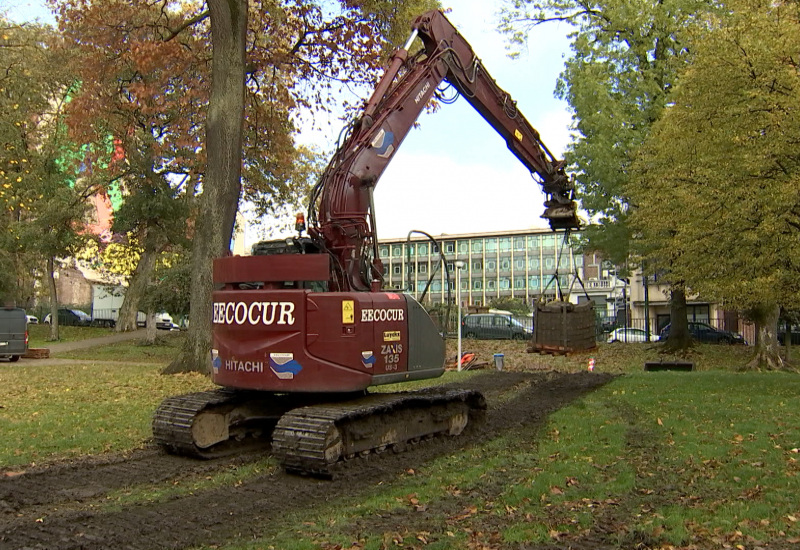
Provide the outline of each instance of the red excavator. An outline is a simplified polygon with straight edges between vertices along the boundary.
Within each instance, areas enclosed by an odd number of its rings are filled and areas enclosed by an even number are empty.
[[[529,170],[546,194],[544,215],[553,230],[579,228],[573,186],[560,161],[556,160],[518,109],[514,100],[496,84],[466,41],[440,11],[431,11],[415,19],[408,42],[394,53],[389,66],[357,120],[352,125],[314,189],[310,203],[308,236],[303,237],[304,220],[298,218],[299,237],[255,244],[252,256],[219,258],[214,263],[212,379],[221,389],[167,398],[157,410],[153,422],[154,440],[172,452],[199,457],[214,457],[270,440],[273,453],[289,471],[329,476],[341,461],[406,445],[434,435],[458,435],[487,404],[479,392],[431,388],[415,392],[367,393],[368,387],[438,377],[444,373],[445,342],[424,308],[411,295],[383,290],[383,267],[379,258],[373,198],[374,187],[406,135],[434,95],[445,102],[439,86],[445,81],[464,97],[506,141],[510,150]],[[408,51],[417,37],[425,47],[411,56]]]

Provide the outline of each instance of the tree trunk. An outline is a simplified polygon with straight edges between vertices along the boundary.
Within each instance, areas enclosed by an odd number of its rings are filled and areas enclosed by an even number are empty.
[[[57,288],[54,275],[55,261],[52,256],[47,258],[47,269],[48,281],[50,292],[50,318],[49,341],[57,341],[59,338],[58,311],[58,301]]]
[[[669,351],[687,350],[692,344],[692,337],[688,329],[687,311],[685,290],[682,285],[676,285],[671,288],[670,309],[670,328],[668,337],[665,348]]]
[[[210,369],[210,354],[212,335],[212,258],[228,254],[241,190],[242,139],[245,91],[245,63],[248,2],[244,0],[208,0],[211,20],[213,58],[212,63],[212,86],[207,120],[206,145],[208,160],[195,235],[193,239],[191,297],[188,334],[180,355],[162,372],[171,373],[195,371],[207,373]]]
[[[753,370],[783,370],[786,366],[780,355],[777,333],[777,326],[781,308],[775,304],[765,304],[750,311],[750,316],[756,324],[757,335],[754,356],[745,368]]]
[[[157,336],[156,314],[153,310],[148,310],[146,316],[146,321],[145,342],[147,345],[151,345],[155,344]]]
[[[138,329],[137,320],[139,308],[139,304],[146,291],[152,277],[158,253],[146,247],[143,252],[130,279],[128,288],[126,289],[115,329],[116,332],[121,332],[134,331]]]

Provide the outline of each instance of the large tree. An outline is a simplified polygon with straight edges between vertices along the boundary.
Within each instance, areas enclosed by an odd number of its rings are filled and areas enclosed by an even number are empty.
[[[694,58],[671,97],[674,104],[666,110],[642,152],[631,189],[638,206],[632,220],[646,243],[652,263],[669,265],[670,276],[683,280],[691,289],[748,313],[758,326],[757,348],[751,368],[782,369],[775,333],[779,308],[796,309],[800,303],[800,252],[796,245],[800,223],[800,69],[800,7],[797,3],[756,0],[730,0],[725,15],[710,18],[690,43]]]
[[[537,25],[564,21],[576,29],[571,35],[573,51],[557,84],[556,94],[568,102],[572,111],[576,136],[566,152],[567,165],[575,172],[582,208],[589,212],[591,223],[583,232],[591,248],[602,252],[605,258],[617,265],[626,265],[632,253],[628,219],[631,209],[629,183],[631,162],[667,103],[679,71],[686,64],[687,54],[685,32],[698,15],[709,9],[715,2],[708,0],[507,0],[503,11],[501,28],[511,35],[512,42],[521,44]],[[685,309],[675,309],[685,302],[681,284],[675,284],[670,339],[688,343]]]
[[[0,36],[4,50],[2,78],[0,82],[0,112],[3,122],[0,126],[0,177],[3,181],[0,193],[4,230],[0,239],[0,258],[16,260],[10,264],[16,271],[18,299],[23,274],[41,273],[45,275],[53,321],[51,325],[51,339],[58,339],[57,304],[55,274],[62,259],[70,258],[77,253],[90,236],[82,231],[87,197],[95,192],[96,179],[90,165],[85,162],[85,150],[77,147],[70,140],[64,123],[66,107],[72,97],[74,79],[67,62],[69,52],[60,47],[59,37],[49,28],[36,25],[7,25]]]
[[[322,109],[341,108],[341,89],[372,84],[388,51],[385,40],[406,34],[409,20],[435,2],[419,0],[399,4],[388,0],[341,1],[337,4],[308,0],[271,2],[245,0],[188,4],[171,0],[87,3],[79,0],[57,1],[61,28],[84,52],[79,60],[85,77],[74,111],[98,113],[87,124],[86,117],[76,117],[72,128],[87,141],[98,142],[113,136],[123,142],[125,149],[136,147],[151,135],[157,137],[154,164],[163,172],[191,175],[195,187],[187,191],[198,195],[187,229],[195,244],[189,338],[184,352],[169,370],[206,370],[210,340],[211,260],[227,252],[240,197],[251,200],[264,210],[278,208],[304,190],[307,163],[300,162],[293,141],[297,118]],[[239,111],[239,89],[244,93]]]

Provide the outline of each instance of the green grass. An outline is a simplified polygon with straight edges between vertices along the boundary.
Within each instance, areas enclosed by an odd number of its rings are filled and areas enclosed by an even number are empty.
[[[565,546],[597,526],[613,529],[618,547],[755,547],[763,543],[800,542],[800,450],[800,376],[782,373],[738,373],[752,350],[727,346],[697,346],[690,355],[699,370],[691,373],[642,372],[643,361],[658,359],[658,349],[650,345],[604,345],[589,354],[567,357],[527,356],[529,365],[573,371],[585,369],[588,356],[596,357],[596,370],[628,373],[549,417],[542,428],[523,427],[413,469],[361,492],[263,525],[258,538],[224,545],[227,550],[272,548],[276,549],[424,547],[429,548],[512,547],[521,543],[557,542]],[[149,439],[151,414],[162,397],[211,387],[202,375],[162,376],[157,372],[176,354],[180,335],[146,351],[135,341],[75,355],[93,360],[65,365],[0,364],[0,423],[4,445],[0,446],[0,467],[5,468],[87,454],[133,449]],[[103,505],[123,507],[207,490],[220,484],[241,483],[274,467],[269,458],[252,469],[219,472],[202,479],[186,479],[175,485],[154,484],[128,488],[113,495]],[[490,343],[480,354],[506,350],[509,370],[520,369],[527,358],[508,343]],[[445,374],[444,382],[474,375],[470,372]],[[140,363],[93,363],[115,357]]]
[[[71,342],[113,334],[113,329],[96,327],[59,326],[59,338],[58,342]],[[38,324],[34,325],[28,325],[29,343],[29,347],[34,348],[46,347],[54,342],[50,339],[50,326],[43,324]]]
[[[211,386],[210,380],[200,375],[161,376],[159,371],[164,365],[99,365],[91,364],[26,366],[23,360],[17,363],[1,365],[0,370],[0,420],[3,443],[0,447],[0,467],[57,459],[107,451],[127,450],[139,446],[150,437],[152,413],[163,398],[175,394],[206,389]]]
[[[114,344],[78,350],[54,353],[54,357],[81,360],[131,362],[166,364],[176,357],[180,350],[185,338],[185,333],[165,333],[159,333],[154,344],[147,344],[144,340],[139,338]]]
[[[421,535],[431,548],[469,547],[562,541],[579,536],[598,522],[616,527],[619,547],[634,547],[643,540],[652,545],[696,545],[701,548],[743,545],[749,548],[765,541],[800,541],[800,524],[796,496],[800,489],[800,377],[783,374],[741,374],[719,371],[696,373],[638,373],[618,379],[576,403],[553,414],[540,433],[520,430],[444,458],[358,496],[284,522],[281,532],[267,531],[261,539],[227,545],[226,550],[266,548],[383,548],[387,525],[404,528],[392,534],[391,545],[419,545]],[[422,505],[426,514],[414,513]]]

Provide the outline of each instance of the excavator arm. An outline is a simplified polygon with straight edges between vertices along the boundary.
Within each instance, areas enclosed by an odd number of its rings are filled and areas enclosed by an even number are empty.
[[[382,269],[377,252],[377,240],[373,203],[373,190],[398,148],[442,82],[447,80],[505,140],[510,150],[526,166],[547,195],[544,215],[553,230],[579,228],[573,184],[564,171],[564,162],[556,159],[541,141],[539,134],[520,112],[511,96],[497,85],[467,42],[440,11],[430,11],[413,21],[411,36],[405,45],[393,54],[389,67],[366,104],[362,114],[353,124],[316,186],[311,199],[309,232],[320,248],[327,250],[334,260],[330,285],[340,291],[374,291],[379,287]],[[423,49],[409,56],[409,49],[417,36],[423,41]]]

